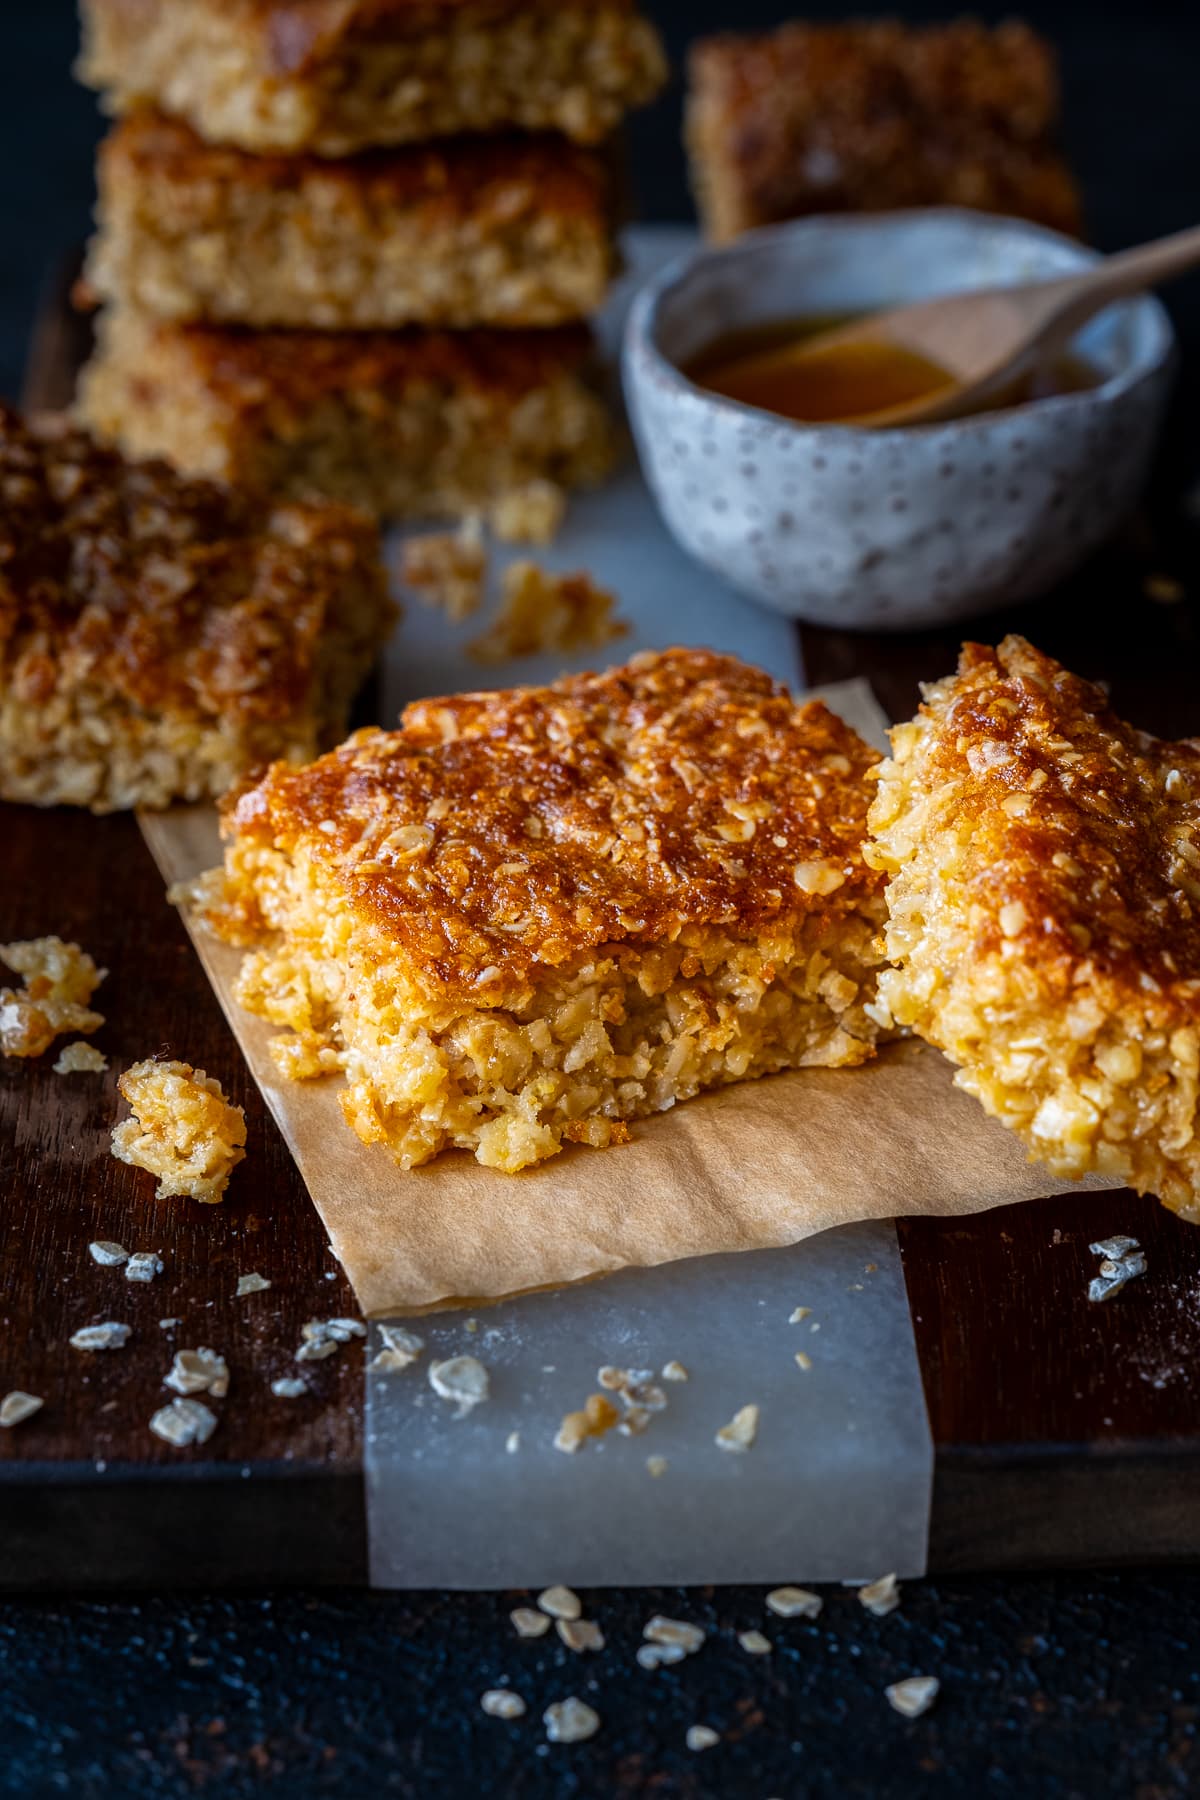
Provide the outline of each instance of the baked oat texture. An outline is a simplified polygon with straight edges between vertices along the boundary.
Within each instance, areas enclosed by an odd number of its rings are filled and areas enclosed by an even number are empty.
[[[965,19],[929,27],[910,27],[893,20],[826,25],[795,22],[760,35],[727,34],[699,41],[691,53],[687,124],[693,183],[707,234],[721,242],[754,227],[809,213],[887,210],[912,206],[957,205],[1024,217],[1074,235],[1081,229],[1078,191],[1058,148],[1059,94],[1055,53],[1029,26],[1011,19],[993,28]]]
[[[241,1004],[292,1033],[275,1044],[280,1068],[297,1078],[342,1068],[346,1118],[365,1143],[381,1143],[407,1168],[457,1145],[492,1167],[512,1173],[574,1142],[600,1147],[627,1137],[628,1122],[720,1085],[794,1067],[855,1065],[872,1056],[883,881],[861,859],[873,751],[818,702],[799,707],[767,675],[707,650],[642,654],[622,668],[532,688],[424,701],[407,709],[398,732],[364,731],[304,771],[277,766],[225,810],[226,862],[193,896],[211,928],[248,948],[237,991]]]
[[[466,138],[331,161],[315,157],[260,157],[205,143],[180,122],[143,109],[120,122],[100,149],[98,231],[89,255],[85,286],[94,295],[166,319],[277,328],[390,329],[416,323],[450,326],[551,326],[584,317],[602,305],[615,265],[607,159],[551,136]]]
[[[116,112],[147,101],[185,119],[205,138],[260,153],[310,150],[335,158],[370,147],[470,132],[555,129],[581,142],[597,143],[612,131],[626,111],[651,99],[667,78],[659,35],[630,0],[328,0],[83,0],[84,45],[77,72]]]
[[[117,309],[102,320],[100,348],[82,376],[78,405],[84,419],[99,435],[133,455],[162,455],[180,469],[291,498],[317,493],[393,518],[455,518],[490,509],[507,495],[541,478],[569,488],[597,482],[609,471],[615,451],[615,426],[591,378],[592,339],[583,325],[524,331],[353,333],[239,331],[234,328],[175,326]]]
[[[217,1080],[181,1061],[160,1061],[149,1059],[128,1068],[117,1084],[133,1115],[112,1128],[112,1155],[157,1177],[156,1198],[189,1197],[207,1204],[222,1201],[232,1171],[245,1156],[246,1129],[243,1109],[228,1102]]]
[[[203,481],[183,480],[162,462],[129,462],[61,419],[23,420],[0,407],[0,798],[23,803],[85,805],[97,812],[218,796],[251,767],[280,758],[307,759],[344,731],[349,705],[394,618],[373,521],[342,507],[312,505],[277,506]]]
[[[994,649],[967,644],[957,674],[930,687],[916,719],[894,729],[892,759],[880,767],[867,859],[888,874],[886,951],[896,967],[880,977],[880,995],[897,1024],[912,1028],[960,1065],[956,1082],[1014,1131],[1056,1175],[1075,1178],[1092,1171],[1121,1180],[1200,1223],[1200,1139],[1196,1130],[1200,1067],[1200,742],[1159,742],[1118,719],[1101,690],[1072,674],[1017,636]]]
[[[96,1031],[104,1022],[104,1016],[89,1006],[93,994],[108,973],[76,944],[65,942],[55,935],[0,945],[0,962],[23,978],[21,988],[0,987],[0,1055],[18,1057],[41,1056],[61,1034]],[[88,1049],[82,1045],[67,1048]]]

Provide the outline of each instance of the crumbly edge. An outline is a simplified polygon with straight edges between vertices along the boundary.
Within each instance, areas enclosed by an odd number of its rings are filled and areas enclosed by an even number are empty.
[[[375,209],[370,222],[338,205],[337,189],[314,183],[290,193],[223,186],[218,207],[212,204],[210,183],[202,179],[193,195],[173,180],[157,181],[138,171],[108,183],[86,269],[93,293],[167,320],[235,323],[263,328],[392,329],[415,323],[455,328],[482,326],[549,327],[585,317],[601,306],[615,267],[615,249],[604,217],[517,216],[513,219],[432,221],[421,208]]]
[[[873,1055],[878,1028],[864,1008],[874,999],[882,906],[869,903],[830,931],[818,912],[754,939],[707,927],[686,928],[675,942],[658,946],[608,945],[505,995],[505,1005],[484,1009],[425,989],[392,940],[352,911],[301,846],[291,857],[268,846],[235,841],[227,854],[226,875],[209,890],[208,920],[221,934],[257,945],[245,958],[236,993],[241,1005],[293,1034],[276,1042],[276,1059],[284,1073],[300,1080],[341,1068],[347,1084],[341,1100],[348,1122],[365,1143],[384,1143],[400,1166],[413,1168],[450,1146],[472,1150],[481,1163],[511,1173],[554,1154],[567,1142],[609,1143],[624,1121],[659,1112],[706,1089],[790,1067],[855,1065]]]
[[[96,433],[132,456],[162,455],[185,472],[268,489],[283,499],[321,494],[391,518],[462,518],[541,478],[567,488],[592,485],[609,473],[616,452],[616,429],[603,399],[580,373],[562,371],[518,396],[465,388],[450,392],[430,382],[413,382],[398,396],[351,390],[324,398],[291,423],[286,435],[237,415],[211,387],[170,335],[143,331],[137,319],[118,314],[109,319],[98,349],[82,376],[78,399],[80,415]]]
[[[116,1124],[111,1133],[112,1155],[157,1177],[156,1198],[184,1196],[212,1205],[223,1198],[232,1171],[245,1157],[246,1129],[244,1109],[229,1102],[217,1080],[183,1062],[146,1060],[130,1067],[120,1078],[119,1089],[133,1116]]]
[[[159,810],[177,801],[216,799],[256,766],[274,760],[307,761],[343,734],[349,709],[394,616],[389,602],[385,612],[375,583],[350,580],[331,611],[307,706],[288,720],[245,722],[234,713],[217,717],[147,712],[98,682],[63,683],[48,699],[32,704],[20,700],[8,685],[0,685],[0,799],[21,804],[86,806],[96,814],[139,807]]]
[[[260,152],[312,150],[335,157],[369,147],[500,128],[557,129],[579,142],[598,143],[615,127],[627,110],[652,98],[667,78],[659,35],[651,24],[626,7],[537,7],[490,19],[462,6],[434,30],[396,42],[345,38],[334,57],[303,73],[286,76],[270,69],[258,28],[233,9],[187,0],[153,8],[149,15],[93,2],[84,7],[84,47],[77,69],[84,83],[107,91],[107,103],[117,111],[148,100],[187,120],[203,137]]]
[[[956,1084],[979,1099],[986,1111],[1020,1136],[1033,1159],[1069,1180],[1094,1172],[1156,1195],[1183,1216],[1200,1223],[1200,1142],[1195,1127],[1200,1084],[1200,1031],[1171,1012],[1165,997],[1114,990],[1081,955],[1068,993],[1022,952],[1021,932],[1029,921],[1010,915],[998,948],[979,949],[977,920],[964,896],[963,881],[974,869],[972,820],[956,811],[956,790],[928,782],[922,765],[940,729],[936,713],[940,684],[928,697],[933,710],[893,731],[893,757],[878,768],[879,793],[869,815],[868,861],[888,874],[885,948],[893,965],[879,976],[879,997],[896,1025],[910,1028],[957,1063]]]

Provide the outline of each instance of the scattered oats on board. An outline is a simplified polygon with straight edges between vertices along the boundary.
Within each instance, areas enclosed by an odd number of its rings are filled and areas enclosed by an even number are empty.
[[[77,1040],[63,1047],[52,1066],[54,1072],[62,1075],[79,1072],[104,1072],[108,1066],[107,1057],[93,1046],[81,1040]]]
[[[171,1369],[163,1383],[181,1396],[204,1392],[219,1398],[227,1395],[229,1383],[229,1369],[223,1357],[209,1348],[201,1347],[196,1349],[183,1349],[176,1351]]]
[[[636,1652],[636,1660],[641,1667],[649,1671],[679,1663],[685,1659],[687,1652],[679,1645],[662,1645],[654,1643],[643,1643]]]
[[[1147,1265],[1146,1258],[1136,1239],[1122,1234],[1095,1242],[1089,1246],[1091,1253],[1102,1257],[1099,1273],[1089,1284],[1088,1296],[1089,1302],[1101,1302],[1121,1291],[1128,1281],[1145,1273]]]
[[[666,1473],[669,1466],[668,1459],[661,1455],[651,1455],[646,1460],[646,1468],[651,1477],[657,1479]]]
[[[510,1619],[518,1635],[523,1638],[539,1638],[549,1631],[551,1624],[551,1618],[547,1613],[526,1607],[519,1607],[510,1612]]]
[[[699,1752],[713,1747],[720,1742],[720,1734],[711,1728],[699,1723],[688,1728],[685,1739],[687,1747],[690,1751]]]
[[[307,1383],[301,1379],[293,1377],[281,1377],[272,1381],[270,1385],[272,1394],[278,1397],[291,1399],[300,1397],[309,1391]]]
[[[720,1428],[715,1435],[715,1442],[723,1451],[740,1454],[752,1447],[756,1440],[760,1411],[756,1404],[749,1404],[741,1408],[728,1423]]]
[[[249,1272],[238,1277],[235,1297],[239,1298],[269,1290],[273,1283],[256,1272]]]
[[[177,1399],[155,1412],[149,1423],[150,1430],[159,1438],[177,1448],[182,1448],[205,1443],[216,1428],[218,1420],[209,1408],[195,1399]]]
[[[773,1647],[771,1640],[758,1630],[752,1629],[738,1634],[738,1641],[742,1649],[751,1655],[764,1655],[770,1653]]]
[[[797,1306],[790,1315],[788,1322],[793,1324],[802,1322],[811,1315],[811,1308],[806,1306]]]
[[[888,1573],[875,1581],[860,1588],[857,1595],[860,1604],[875,1617],[885,1617],[900,1605],[901,1594],[898,1580],[894,1573]]]
[[[885,1688],[885,1696],[894,1710],[907,1718],[918,1718],[931,1707],[939,1692],[940,1684],[935,1676],[916,1676],[907,1678]]]
[[[164,1269],[163,1259],[156,1253],[148,1252],[138,1252],[130,1254],[125,1263],[125,1278],[130,1281],[146,1283],[155,1279]]]
[[[526,1703],[520,1695],[509,1689],[500,1688],[486,1690],[481,1697],[480,1704],[482,1711],[489,1716],[507,1720],[517,1719],[526,1713]]]
[[[115,1321],[109,1321],[77,1330],[68,1340],[71,1347],[83,1351],[104,1351],[124,1347],[131,1334],[131,1326]]]
[[[706,1641],[706,1633],[702,1628],[692,1623],[655,1615],[643,1627],[643,1638],[652,1644],[680,1649],[686,1656],[698,1652]]]
[[[22,1422],[40,1410],[44,1404],[43,1399],[20,1390],[13,1390],[6,1394],[0,1402],[0,1428],[8,1429]]]
[[[795,1362],[801,1370],[807,1372],[811,1370],[813,1366],[811,1357],[803,1351],[795,1352]]]
[[[551,1743],[573,1743],[591,1738],[599,1728],[601,1722],[598,1714],[588,1705],[573,1695],[561,1701],[550,1705],[542,1715],[547,1738]]]
[[[582,1603],[577,1595],[570,1589],[561,1585],[552,1585],[540,1593],[536,1603],[543,1613],[555,1619],[576,1620],[580,1618],[582,1613]]]
[[[343,1318],[334,1318],[325,1320],[311,1319],[301,1326],[302,1343],[294,1355],[297,1361],[323,1361],[353,1338],[366,1338],[366,1327],[359,1320]]]
[[[0,986],[0,1054],[15,1057],[41,1056],[57,1036],[70,1032],[91,1033],[104,1024],[104,1017],[87,1005],[106,974],[79,945],[50,936],[0,945],[0,961],[24,978],[20,990]]]
[[[577,1653],[588,1651],[599,1652],[605,1648],[605,1639],[602,1631],[594,1622],[581,1619],[568,1619],[558,1618],[555,1623],[558,1636],[568,1649]]]
[[[672,1382],[686,1382],[690,1379],[688,1369],[678,1360],[672,1359],[663,1366],[661,1373],[662,1379]]]
[[[382,1324],[378,1327],[384,1346],[371,1361],[370,1368],[381,1373],[400,1372],[412,1366],[424,1350],[424,1340],[401,1326]]]
[[[823,1610],[823,1601],[821,1597],[809,1590],[792,1586],[783,1586],[768,1592],[765,1603],[768,1609],[781,1618],[803,1617],[814,1620]]]
[[[461,1419],[489,1398],[490,1386],[488,1371],[475,1357],[460,1356],[430,1364],[428,1381],[439,1396],[457,1404],[456,1417]]]
[[[106,1267],[118,1266],[128,1261],[129,1253],[122,1245],[114,1241],[96,1240],[88,1244],[89,1254],[96,1263]]]
[[[507,1454],[515,1454],[519,1451],[520,1445],[520,1432],[514,1430],[508,1434],[505,1444],[505,1449]]]

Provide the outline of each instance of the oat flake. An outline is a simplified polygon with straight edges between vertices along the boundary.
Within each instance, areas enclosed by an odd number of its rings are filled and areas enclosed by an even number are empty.
[[[715,1435],[715,1442],[723,1451],[741,1454],[753,1446],[756,1440],[760,1411],[756,1404],[743,1406],[728,1424],[720,1428]]]
[[[204,1444],[211,1436],[217,1425],[217,1418],[207,1406],[194,1399],[184,1398],[174,1400],[156,1412],[151,1418],[149,1428],[159,1438],[178,1448]]]
[[[549,1614],[525,1607],[519,1607],[510,1612],[510,1619],[519,1636],[525,1638],[540,1638],[550,1629],[551,1621]]]
[[[766,1607],[781,1618],[801,1617],[811,1619],[818,1617],[823,1608],[823,1601],[820,1596],[809,1590],[792,1586],[782,1586],[766,1594]]]
[[[889,1573],[858,1590],[858,1598],[861,1605],[874,1616],[885,1617],[900,1605],[900,1587],[895,1573]]]
[[[125,1264],[125,1278],[130,1281],[147,1283],[163,1272],[164,1264],[161,1256],[151,1252],[139,1252],[130,1254]]]
[[[210,1348],[202,1347],[193,1350],[183,1349],[176,1351],[171,1370],[164,1379],[164,1384],[180,1395],[208,1392],[215,1397],[224,1397],[228,1392],[229,1370],[224,1358]]]
[[[44,1404],[43,1399],[20,1390],[13,1390],[6,1394],[0,1404],[0,1428],[8,1429],[20,1423],[40,1410]]]
[[[569,1697],[548,1707],[543,1715],[547,1739],[553,1743],[573,1743],[591,1738],[599,1728],[601,1722],[598,1714],[589,1706],[574,1696]]]
[[[235,1297],[239,1298],[270,1289],[272,1282],[256,1272],[249,1272],[238,1277]]]
[[[118,1266],[128,1260],[129,1252],[120,1244],[114,1241],[98,1240],[88,1244],[88,1251],[93,1260],[102,1266]]]
[[[652,1644],[679,1648],[686,1654],[693,1654],[701,1649],[706,1639],[706,1633],[702,1628],[692,1623],[654,1615],[643,1628],[643,1637]]]
[[[538,1597],[537,1604],[541,1611],[554,1619],[578,1620],[582,1613],[582,1603],[577,1595],[570,1589],[561,1585],[553,1585],[544,1590]]]
[[[935,1701],[940,1688],[938,1678],[930,1676],[913,1676],[885,1688],[885,1696],[894,1710],[907,1718],[917,1718],[927,1711]]]
[[[80,1351],[103,1351],[124,1347],[131,1334],[131,1327],[123,1323],[110,1321],[77,1330],[69,1339],[70,1346]]]
[[[483,1712],[490,1716],[508,1720],[520,1717],[526,1713],[526,1703],[520,1695],[510,1689],[488,1689],[481,1697],[480,1705]]]
[[[460,1356],[431,1364],[429,1370],[429,1382],[438,1395],[457,1404],[457,1417],[461,1419],[489,1398],[490,1386],[488,1371],[475,1357]]]
[[[560,1618],[555,1621],[558,1635],[567,1648],[577,1653],[588,1651],[599,1652],[605,1648],[605,1639],[602,1631],[594,1622],[582,1619],[566,1619]]]

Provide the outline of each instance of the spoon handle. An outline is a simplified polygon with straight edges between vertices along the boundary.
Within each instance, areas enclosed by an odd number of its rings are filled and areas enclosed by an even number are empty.
[[[1043,331],[1062,344],[1096,313],[1113,301],[1146,291],[1200,264],[1200,226],[1194,226],[1141,246],[1107,256],[1102,262],[1081,274],[1043,285]]]

